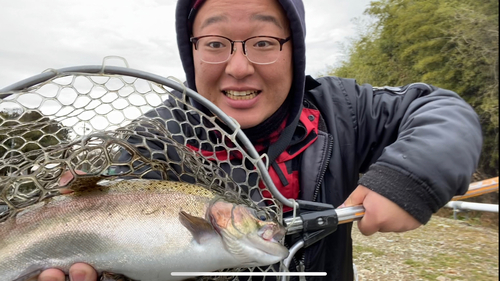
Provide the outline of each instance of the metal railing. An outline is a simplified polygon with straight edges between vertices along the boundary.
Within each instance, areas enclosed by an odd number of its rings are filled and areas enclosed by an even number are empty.
[[[469,189],[466,194],[458,196],[453,197],[453,199],[444,206],[448,207],[453,209],[454,219],[457,219],[457,213],[463,211],[479,211],[492,212],[499,213],[499,205],[497,204],[479,203],[459,201],[458,200],[474,197],[485,194],[498,191],[499,186],[498,183],[498,177],[472,183],[469,187]]]

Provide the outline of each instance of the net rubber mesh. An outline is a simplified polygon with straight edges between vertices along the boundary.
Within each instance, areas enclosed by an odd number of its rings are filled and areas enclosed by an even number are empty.
[[[0,223],[8,219],[24,208],[54,196],[61,195],[61,187],[69,189],[106,183],[115,179],[157,179],[179,181],[201,185],[232,200],[265,210],[269,215],[282,220],[282,204],[272,197],[262,181],[262,175],[256,164],[260,160],[249,156],[246,149],[236,136],[237,130],[232,130],[207,108],[189,98],[182,89],[175,90],[159,83],[129,75],[100,73],[72,72],[59,72],[53,77],[24,89],[1,93],[0,112]],[[274,265],[266,268],[252,268],[251,271],[283,271],[283,266]],[[231,269],[238,272],[243,269]]]

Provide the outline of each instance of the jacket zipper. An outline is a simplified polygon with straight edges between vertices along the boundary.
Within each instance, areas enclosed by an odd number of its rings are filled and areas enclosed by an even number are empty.
[[[328,166],[331,158],[331,154],[333,149],[333,141],[332,137],[328,134],[327,135],[327,143],[328,141],[327,149],[326,154],[325,152],[326,158],[324,164],[321,168],[320,173],[320,178],[315,187],[315,189],[313,197],[313,202],[316,202],[319,191],[321,185]]]
[[[313,197],[313,202],[316,202],[322,182],[331,158],[331,156],[333,149],[333,138],[330,134],[326,134],[327,138],[328,146],[327,144],[326,158],[322,167],[321,167],[319,180],[316,185]],[[306,262],[305,255],[306,257],[306,251],[304,251],[301,260],[299,264],[299,269],[300,267],[302,272],[305,272],[305,268],[307,267]],[[306,281],[306,280],[305,276],[301,276],[299,280],[302,281]]]

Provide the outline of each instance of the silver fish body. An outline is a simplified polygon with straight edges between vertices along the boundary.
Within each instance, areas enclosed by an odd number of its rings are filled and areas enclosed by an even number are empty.
[[[74,262],[86,262],[101,272],[120,273],[130,278],[145,281],[176,280],[186,277],[171,277],[171,272],[213,271],[226,268],[258,266],[272,264],[285,258],[289,252],[272,237],[279,239],[284,233],[281,225],[262,221],[248,215],[254,212],[245,206],[242,215],[234,215],[239,206],[222,201],[214,203],[214,194],[194,185],[161,181],[138,181],[133,184],[126,183],[105,192],[78,193],[59,196],[23,211],[0,225],[0,280],[15,280],[33,271],[54,267],[66,272]],[[180,210],[189,218],[196,218],[192,221],[180,219]],[[241,221],[234,222],[234,217],[242,217]],[[202,218],[208,218],[204,223]]]

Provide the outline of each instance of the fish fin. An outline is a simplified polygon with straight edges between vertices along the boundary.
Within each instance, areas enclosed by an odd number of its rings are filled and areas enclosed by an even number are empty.
[[[36,265],[31,265],[33,266],[29,266],[20,276],[13,280],[11,281],[36,281],[38,277],[41,273],[44,270],[40,268],[40,267]]]
[[[102,274],[99,280],[100,281],[140,281],[138,280],[132,279],[124,275],[110,272],[102,272]]]
[[[179,211],[179,219],[182,224],[190,231],[196,241],[201,244],[212,237],[216,233],[214,229],[210,223],[204,219],[199,217],[193,216],[183,211]]]
[[[104,187],[97,184],[97,183],[104,178],[100,175],[80,175],[76,179],[72,179],[64,185],[61,185],[62,189],[64,190],[64,189],[76,192],[81,192],[96,191],[96,188],[105,189],[109,189],[106,187]]]

